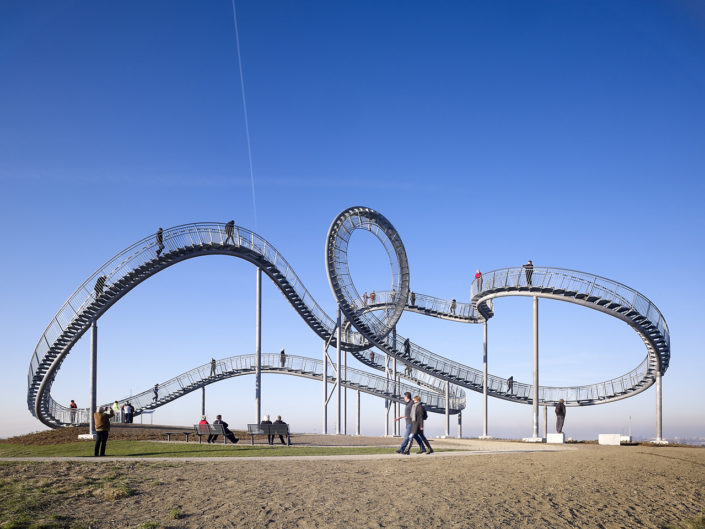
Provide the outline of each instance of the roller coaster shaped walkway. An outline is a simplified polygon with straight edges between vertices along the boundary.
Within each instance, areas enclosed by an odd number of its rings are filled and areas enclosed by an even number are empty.
[[[576,387],[539,387],[538,404],[552,405],[562,398],[568,406],[583,406],[610,402],[640,393],[655,383],[656,373],[665,374],[670,360],[670,338],[666,321],[656,306],[643,295],[620,283],[596,275],[558,268],[536,267],[530,276],[522,267],[495,270],[472,282],[470,303],[459,303],[417,293],[410,299],[408,259],[399,234],[383,215],[367,207],[351,207],[340,213],[332,223],[326,239],[326,264],[329,283],[345,321],[341,327],[341,348],[372,369],[385,371],[385,357],[372,351],[375,347],[408,367],[400,371],[400,377],[425,389],[415,389],[433,412],[445,411],[446,381],[450,386],[449,412],[456,413],[466,406],[463,388],[483,392],[483,372],[455,362],[410,342],[404,347],[405,338],[396,333],[396,325],[404,310],[464,323],[483,323],[494,315],[493,299],[505,296],[532,296],[571,302],[603,312],[626,322],[642,339],[648,352],[644,360],[628,373],[606,381]],[[330,346],[337,346],[337,324],[316,302],[286,260],[268,241],[252,231],[236,225],[230,234],[222,223],[192,223],[163,230],[161,244],[153,234],[130,246],[106,262],[77,289],[56,314],[41,337],[29,365],[27,402],[31,413],[50,428],[75,424],[78,418],[89,416],[86,408],[72,411],[51,398],[52,384],[71,348],[112,305],[143,281],[166,268],[184,260],[207,255],[229,255],[246,260],[265,272],[311,329]],[[355,230],[365,230],[377,237],[387,252],[392,272],[392,290],[378,293],[374,301],[360,295],[353,282],[347,263],[348,242]],[[191,391],[226,378],[253,373],[253,354],[220,360],[220,373],[214,377],[201,366],[160,384],[160,397],[153,401],[151,389],[130,398],[137,413],[161,406]],[[407,385],[347,367],[353,377],[340,381],[343,385],[398,402]],[[289,355],[284,368],[264,355],[269,365],[261,370],[322,380],[322,361]],[[510,401],[533,404],[533,386],[515,380],[511,392],[505,378],[488,375],[487,395]]]

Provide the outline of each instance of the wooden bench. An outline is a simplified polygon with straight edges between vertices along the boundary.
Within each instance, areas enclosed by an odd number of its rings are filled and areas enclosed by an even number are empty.
[[[287,446],[291,446],[290,434],[288,424],[248,424],[248,433],[251,439],[251,445],[254,445],[254,439],[255,435],[280,436],[286,436],[286,442]]]
[[[189,437],[192,433],[193,432],[182,431],[180,432],[165,432],[162,434],[167,436],[167,441],[170,442],[170,439],[171,435],[175,435],[175,436],[180,434],[184,435],[187,443],[188,443]]]
[[[223,425],[221,424],[199,424],[193,426],[194,432],[198,437],[200,445],[202,442],[202,436],[219,435],[223,435],[223,444],[226,444],[226,437]]]

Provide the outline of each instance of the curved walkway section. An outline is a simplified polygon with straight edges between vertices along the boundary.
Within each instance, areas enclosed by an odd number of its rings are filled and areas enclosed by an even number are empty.
[[[409,342],[408,348],[403,346],[405,339],[399,335],[389,335],[388,330],[408,303],[409,283],[405,249],[399,235],[389,221],[380,213],[366,207],[351,207],[340,213],[329,228],[326,244],[326,258],[329,283],[344,315],[365,339],[386,353],[430,376],[481,393],[483,389],[483,372],[450,360]],[[467,322],[478,323],[493,316],[492,299],[505,295],[535,295],[579,303],[627,321],[647,345],[647,358],[631,372],[614,379],[578,387],[539,387],[539,403],[548,405],[557,403],[562,397],[569,406],[598,404],[618,400],[643,391],[654,383],[657,368],[664,374],[670,357],[670,341],[666,324],[660,312],[647,298],[626,286],[594,275],[558,269],[535,268],[530,275],[522,267],[491,272],[472,284],[472,306],[479,314],[468,312]],[[379,239],[390,257],[393,277],[391,295],[384,301],[389,307],[381,312],[368,310],[353,282],[347,264],[347,251],[349,239],[355,230],[367,230]],[[524,403],[533,403],[533,387],[516,381],[510,392],[506,379],[488,375],[487,393],[493,397]],[[436,312],[445,312],[446,319],[458,318],[459,304],[451,302],[445,305],[437,304]]]
[[[626,286],[598,276],[553,268],[536,268],[530,277],[520,267],[493,271],[473,283],[471,304],[459,303],[410,292],[408,263],[401,237],[386,218],[370,208],[355,207],[344,210],[331,224],[326,241],[326,264],[330,286],[346,319],[341,347],[365,364],[379,370],[385,370],[385,357],[369,349],[374,346],[405,364],[400,376],[442,395],[448,382],[451,396],[459,404],[465,400],[461,387],[483,392],[483,375],[481,371],[437,355],[397,334],[395,325],[405,310],[462,323],[481,323],[493,315],[493,298],[514,295],[537,296],[573,302],[604,312],[625,321],[639,334],[647,348],[647,358],[630,373],[604,382],[580,387],[541,387],[539,397],[541,404],[552,404],[562,397],[568,405],[587,405],[613,401],[642,391],[654,383],[656,372],[665,373],[670,357],[670,340],[667,326],[660,312],[647,298]],[[50,427],[68,425],[64,408],[51,398],[51,388],[62,363],[73,346],[110,307],[144,280],[178,262],[205,255],[231,255],[245,260],[261,268],[272,280],[310,328],[330,346],[336,346],[336,324],[315,301],[283,256],[267,241],[252,231],[236,226],[229,233],[222,223],[200,223],[178,226],[145,238],[119,253],[102,266],[78,288],[57,313],[39,340],[29,366],[27,403],[33,415]],[[388,254],[392,275],[392,288],[371,299],[361,296],[354,284],[347,263],[348,242],[354,230],[367,230],[379,239]],[[523,403],[532,403],[532,386],[515,381],[513,391],[509,393],[506,379],[488,375],[488,392],[490,396]]]
[[[496,270],[484,274],[481,280],[474,280],[471,290],[473,305],[484,318],[493,317],[492,300],[499,297],[512,296],[533,296],[574,303],[602,312],[626,322],[639,336],[646,346],[647,356],[637,367],[622,376],[596,384],[573,387],[540,387],[539,400],[543,403],[555,403],[562,397],[567,403],[582,405],[618,400],[645,390],[655,382],[656,372],[666,373],[670,360],[670,334],[663,315],[649,299],[627,286],[603,277],[573,270],[547,267],[535,267],[531,272],[521,266]],[[514,382],[514,393],[531,402],[532,385]]]
[[[140,415],[143,411],[156,409],[198,389],[223,380],[244,375],[254,375],[256,371],[256,354],[229,357],[216,361],[215,370],[211,371],[211,363],[204,364],[166,381],[160,383],[156,399],[152,388],[118,401],[120,406],[129,401],[135,409],[135,415]],[[382,376],[348,367],[341,385],[378,397],[402,403],[404,392],[408,391],[415,395],[419,394],[429,412],[446,413],[444,396],[403,383],[396,384]],[[261,354],[261,372],[266,373],[274,373],[290,375],[321,381],[323,380],[323,360],[287,354],[282,362],[281,354]],[[54,409],[54,418],[62,424],[72,424],[72,409],[61,406]],[[449,399],[450,413],[455,414],[465,408],[466,402],[463,396]],[[88,407],[75,410],[73,417],[73,424],[88,424]],[[328,379],[331,384],[336,384],[335,376],[328,375]],[[103,406],[108,406],[113,403],[107,403]]]

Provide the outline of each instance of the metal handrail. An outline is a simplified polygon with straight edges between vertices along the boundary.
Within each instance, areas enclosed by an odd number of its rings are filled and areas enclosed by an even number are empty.
[[[152,388],[117,401],[120,407],[128,402],[134,407],[134,415],[137,416],[146,410],[152,410],[164,405],[188,393],[210,384],[234,377],[256,373],[256,355],[248,354],[228,357],[216,361],[215,375],[211,375],[211,362],[206,363],[158,384],[158,396],[156,402]],[[403,394],[408,391],[413,395],[419,395],[430,412],[445,413],[445,399],[442,395],[402,382],[396,383],[381,376],[347,366],[346,378],[340,381],[344,386],[392,401],[403,402]],[[261,355],[261,370],[265,373],[279,373],[319,380],[323,380],[323,360],[296,355],[286,354],[283,366],[281,355],[277,353],[266,353]],[[87,424],[90,410],[86,408],[71,409],[54,402],[51,408],[52,415],[62,424]],[[465,408],[467,399],[463,396],[449,398],[449,412],[454,414]],[[335,384],[335,377],[327,376],[330,382]],[[101,406],[111,406],[113,403],[106,403]]]

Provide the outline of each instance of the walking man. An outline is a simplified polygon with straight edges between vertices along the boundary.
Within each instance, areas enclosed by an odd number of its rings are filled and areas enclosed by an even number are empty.
[[[210,372],[210,376],[215,376],[216,374],[216,362],[214,358],[212,358],[211,361],[210,368],[211,366]]]
[[[404,414],[393,420],[397,421],[403,418],[406,422],[406,426],[404,439],[400,447],[396,452],[400,454],[409,455],[409,451],[411,447],[410,436],[411,438],[412,421],[412,417],[411,413],[413,405],[410,392],[405,392],[404,397],[405,407]]]
[[[560,399],[558,403],[555,407],[556,421],[556,433],[562,433],[566,412],[566,408],[564,403],[564,399]]]
[[[226,244],[230,241],[234,244],[235,244],[234,237],[234,220],[232,220],[225,224],[226,241],[223,243]]]
[[[163,243],[163,230],[160,226],[156,234],[155,241],[157,245],[156,255],[159,257],[165,247]]]
[[[280,360],[281,368],[284,368],[286,365],[286,358],[285,349],[283,348],[280,353]]]
[[[513,383],[514,381],[513,376],[511,376],[507,379],[507,383],[508,391],[507,389],[508,394],[512,394],[513,392]]]
[[[77,409],[77,405],[73,399],[72,399],[70,403],[70,409],[71,423],[74,424],[75,422]]]
[[[528,286],[532,286],[532,279],[533,271],[534,267],[532,263],[532,260],[528,260],[528,263],[522,266],[525,270],[525,274],[527,283]]]
[[[158,383],[154,385],[153,392],[153,402],[157,402],[158,401],[158,397],[159,385]]]

